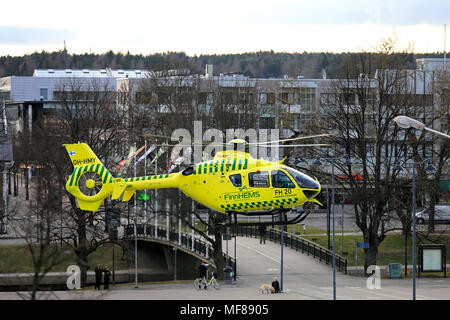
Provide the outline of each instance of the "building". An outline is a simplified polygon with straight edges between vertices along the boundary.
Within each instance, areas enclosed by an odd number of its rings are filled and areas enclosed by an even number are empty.
[[[15,132],[22,130],[25,126],[31,128],[33,120],[45,118],[47,116],[52,116],[58,107],[58,103],[61,99],[64,91],[69,91],[75,89],[86,92],[95,91],[102,91],[107,90],[113,92],[117,91],[117,79],[124,77],[137,78],[142,78],[148,76],[148,71],[140,70],[113,70],[109,69],[89,70],[70,70],[72,69],[59,70],[47,69],[47,70],[35,69],[33,76],[12,76],[0,78],[0,102],[5,100],[7,115],[11,129]]]
[[[176,107],[181,118],[186,110],[193,110],[196,118],[221,118],[215,111],[215,106],[225,106],[227,111],[235,115],[233,128],[250,127],[257,129],[280,129],[280,138],[290,137],[295,132],[305,135],[316,130],[317,119],[326,119],[328,107],[344,96],[353,113],[357,111],[362,99],[356,90],[362,86],[367,90],[369,99],[373,104],[379,99],[378,84],[402,72],[402,93],[408,113],[427,123],[432,119],[432,127],[437,130],[446,132],[449,127],[449,108],[442,104],[442,92],[436,92],[436,83],[448,64],[447,60],[425,58],[416,60],[417,68],[410,70],[379,70],[373,75],[360,75],[359,79],[353,79],[346,92],[337,94],[332,86],[341,79],[327,79],[325,74],[321,79],[290,78],[286,76],[282,78],[253,78],[237,73],[214,74],[213,65],[207,65],[204,75],[190,74],[188,70],[171,70],[164,72],[155,72],[139,70],[112,70],[108,69],[92,70],[36,70],[32,77],[23,77],[11,76],[0,79],[0,99],[6,100],[7,108],[7,116],[15,132],[27,126],[31,129],[33,120],[54,116],[63,95],[76,85],[79,90],[88,92],[110,90],[119,106],[137,105],[162,115],[167,114]],[[295,152],[304,158],[312,157],[308,148],[298,149]],[[428,157],[431,146],[425,141],[422,151],[424,157]],[[369,114],[367,121],[367,135],[374,134]],[[444,112],[438,120],[433,117],[438,113]],[[172,112],[171,117],[178,116]]]

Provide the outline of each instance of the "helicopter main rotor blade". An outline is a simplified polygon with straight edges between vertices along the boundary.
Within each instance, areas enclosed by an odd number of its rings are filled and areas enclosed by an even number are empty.
[[[279,140],[269,141],[264,142],[248,143],[248,145],[255,145],[266,144],[277,143],[281,142],[299,140],[312,138],[329,136],[332,134],[318,134],[320,135],[305,136],[303,137],[291,138]]]
[[[277,145],[266,143],[268,144],[258,144],[259,147],[268,147],[266,148],[273,147],[300,147],[319,146],[330,146],[330,144],[306,144],[286,145]],[[178,145],[176,146],[185,147],[191,147],[197,145],[195,144],[188,144],[186,145]],[[224,146],[222,145],[206,144],[208,145],[201,145],[204,146]],[[176,145],[162,145],[158,144],[154,146],[166,146],[171,147]]]
[[[330,144],[301,144],[297,145],[269,145],[266,147],[278,147],[282,148],[291,147],[309,147],[326,146],[330,146]]]
[[[141,136],[145,138],[162,138],[171,140],[168,142],[172,142],[177,143],[181,142],[180,140],[176,140],[176,137],[174,140],[174,137],[165,136],[152,134],[143,134],[139,136]],[[227,143],[214,142],[210,142],[194,141],[194,142],[188,145],[178,145],[180,146],[184,146],[203,145],[209,145],[214,144],[218,146],[222,145],[226,145]],[[163,146],[161,145],[155,145],[158,146]]]

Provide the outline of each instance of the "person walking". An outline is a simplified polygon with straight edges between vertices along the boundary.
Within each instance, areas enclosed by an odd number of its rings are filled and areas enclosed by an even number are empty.
[[[98,264],[95,269],[95,290],[100,290],[101,283],[102,279],[102,274],[104,271],[104,270],[101,265],[102,264]]]
[[[265,245],[266,235],[266,227],[265,225],[261,225],[259,226],[260,240],[260,244],[264,243]]]
[[[105,273],[104,280],[104,290],[109,290],[110,277],[111,273],[108,267],[109,266],[105,266],[104,273]]]

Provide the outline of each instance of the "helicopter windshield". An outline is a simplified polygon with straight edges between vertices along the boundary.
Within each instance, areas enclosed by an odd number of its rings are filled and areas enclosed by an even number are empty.
[[[300,188],[309,189],[317,189],[321,188],[317,181],[314,180],[310,177],[294,169],[286,167],[287,168],[282,168],[284,169],[292,176],[297,183]]]

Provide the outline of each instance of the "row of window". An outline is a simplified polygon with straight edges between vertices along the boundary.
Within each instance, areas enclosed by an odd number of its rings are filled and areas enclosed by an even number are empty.
[[[269,178],[269,171],[258,171],[256,172],[252,172],[248,174],[249,183],[249,187],[266,188],[270,187]],[[295,188],[295,185],[289,177],[283,172],[279,170],[276,170],[271,172],[272,187],[277,188]],[[231,181],[235,187],[242,187],[242,178],[241,174],[234,174],[229,177]]]
[[[274,105],[278,102],[284,104],[294,104],[301,105],[305,110],[310,111],[314,109],[315,105],[315,88],[300,88],[297,92],[265,93],[260,93],[244,91],[224,91],[214,98],[214,94],[210,92],[202,92],[197,96],[195,98],[199,104],[212,104],[215,98],[219,103],[230,104],[256,104],[254,103]],[[190,101],[194,99],[193,93],[185,90],[181,92],[177,92],[173,90],[162,90],[158,92],[136,92],[135,97],[137,103],[152,103],[165,104],[173,102],[177,96],[180,101]],[[118,99],[120,101],[125,101],[120,92]]]
[[[272,188],[294,188],[296,187],[294,183],[288,175],[284,172],[280,170],[274,170],[270,172],[270,179],[272,183]],[[262,188],[266,188],[270,187],[269,176],[269,171],[256,171],[248,174],[249,184],[250,187]],[[295,180],[299,186],[299,187],[309,189],[319,189],[319,184],[315,181],[306,175],[288,168],[287,169],[291,175]],[[229,176],[230,180],[235,187],[242,187],[242,178],[241,174],[234,174]]]

